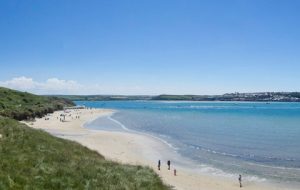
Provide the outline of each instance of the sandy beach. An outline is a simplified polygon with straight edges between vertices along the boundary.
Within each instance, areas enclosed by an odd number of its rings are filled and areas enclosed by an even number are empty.
[[[167,169],[166,160],[162,160],[162,164],[160,172],[157,168],[157,160],[175,153],[168,148],[168,145],[150,136],[148,136],[126,132],[116,132],[85,129],[83,125],[101,116],[111,115],[114,110],[92,109],[81,109],[79,110],[72,110],[66,114],[64,122],[60,121],[61,116],[60,115],[65,113],[62,111],[57,111],[52,114],[42,118],[39,118],[32,122],[24,122],[30,127],[44,130],[55,136],[75,141],[93,150],[97,151],[108,159],[123,163],[145,165],[154,169],[161,177],[166,184],[170,185],[179,190],[197,190],[201,189],[206,190],[229,190],[240,189],[237,178],[235,180],[222,177],[212,176],[194,172],[177,166],[175,161],[170,158],[172,162],[170,171]],[[264,183],[249,181],[243,181],[244,188],[249,190],[260,189],[272,190],[287,189],[289,188],[271,186]],[[174,176],[173,171],[175,167],[177,171],[177,176]],[[167,155],[160,155],[165,151]]]

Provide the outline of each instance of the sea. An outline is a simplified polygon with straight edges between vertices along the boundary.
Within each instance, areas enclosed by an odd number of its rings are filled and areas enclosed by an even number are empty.
[[[101,130],[120,131],[125,130],[131,132],[135,131],[141,133],[153,136],[160,139],[164,142],[179,155],[191,161],[190,167],[203,172],[207,172],[214,175],[223,175],[229,177],[235,177],[242,173],[244,179],[251,181],[264,181],[281,184],[291,184],[295,187],[300,187],[300,103],[250,102],[199,102],[177,101],[77,101],[76,105],[82,105],[93,108],[104,108],[117,110],[113,115],[100,118],[86,126],[91,129]]]

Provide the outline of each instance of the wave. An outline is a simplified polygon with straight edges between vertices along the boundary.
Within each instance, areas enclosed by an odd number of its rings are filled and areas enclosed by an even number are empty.
[[[207,152],[213,154],[230,157],[239,159],[247,161],[252,160],[250,161],[254,161],[258,160],[268,162],[273,161],[282,161],[295,162],[299,162],[299,160],[294,158],[283,158],[268,156],[264,157],[251,154],[246,154],[240,155],[224,152],[222,152],[218,151],[203,147],[203,146],[188,144],[188,147]],[[290,170],[299,170],[300,172],[300,168],[291,167],[277,166],[266,165],[254,163],[249,162],[249,164],[254,165],[271,168],[277,169]]]
[[[231,173],[225,172],[222,170],[217,168],[211,167],[207,165],[203,165],[202,164],[201,169],[198,170],[202,173],[204,173],[209,174],[215,176],[224,177],[232,179],[234,179],[240,174],[236,173]],[[265,182],[268,180],[265,178],[256,176],[247,174],[248,175],[243,175],[243,179],[246,181],[253,182]]]

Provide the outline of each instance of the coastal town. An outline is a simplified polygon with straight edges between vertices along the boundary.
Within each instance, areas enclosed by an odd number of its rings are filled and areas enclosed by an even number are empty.
[[[154,100],[178,100],[197,101],[243,101],[264,102],[300,102],[300,93],[298,92],[269,92],[247,93],[241,93],[235,92],[237,93],[229,93],[222,95],[161,95],[151,98]]]

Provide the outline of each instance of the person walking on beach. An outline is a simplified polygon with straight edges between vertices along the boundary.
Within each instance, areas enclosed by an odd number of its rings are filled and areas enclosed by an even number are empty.
[[[160,170],[161,162],[162,161],[158,160],[158,170]]]
[[[167,161],[168,169],[169,171],[170,169],[170,164],[171,164],[170,160]]]
[[[177,171],[178,170],[174,169],[174,176],[177,176]]]
[[[238,180],[239,180],[240,188],[242,188],[242,176],[240,174]]]

